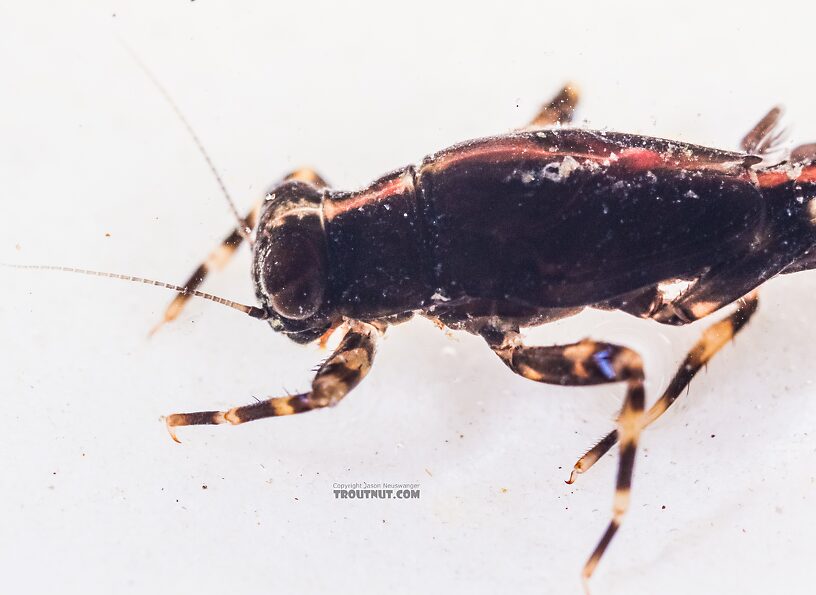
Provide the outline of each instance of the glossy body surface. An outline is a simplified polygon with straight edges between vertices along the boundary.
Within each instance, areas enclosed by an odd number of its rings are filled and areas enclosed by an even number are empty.
[[[649,314],[660,283],[734,276],[730,303],[801,256],[814,242],[808,201],[797,199],[790,179],[785,185],[762,189],[754,167],[758,159],[748,154],[722,151],[647,137],[572,129],[559,129],[511,134],[468,142],[427,157],[419,166],[396,171],[361,191],[352,193],[326,191],[322,206],[332,272],[331,301],[345,317],[370,319],[421,310],[454,325],[487,316],[524,327],[543,313],[592,306],[607,307],[627,296],[647,301],[638,315]]]
[[[264,593],[427,593],[582,595],[579,572],[609,520],[618,455],[615,447],[572,485],[564,483],[577,459],[615,426],[624,385],[581,388],[543,385],[514,375],[478,335],[439,327],[420,314],[385,331],[369,375],[334,408],[242,424],[175,428],[182,446],[170,440],[161,415],[244,405],[310,389],[315,367],[332,354],[346,327],[337,328],[325,347],[297,344],[264,322],[192,296],[176,320],[147,337],[176,292],[93,277],[0,268],[4,296],[0,317],[6,343],[0,385],[8,416],[3,443],[5,521],[0,546],[7,593]],[[209,153],[242,217],[288,172],[313,166],[333,192],[360,190],[385,174],[466,140],[506,134],[525,125],[567,78],[581,83],[583,95],[573,124],[541,131],[589,128],[658,137],[741,153],[739,140],[775,101],[785,102],[793,145],[816,141],[816,82],[797,59],[811,54],[816,4],[744,6],[588,3],[546,7],[534,2],[467,8],[457,4],[276,3],[252,1],[238,10],[225,3],[49,3],[47,17],[36,3],[6,3],[1,22],[5,81],[1,262],[76,266],[184,283],[237,225],[194,143],[116,38],[122,38],[170,93]],[[760,286],[760,307],[745,329],[703,368],[669,411],[643,432],[635,463],[631,509],[591,580],[592,595],[805,595],[811,591],[816,498],[813,488],[816,416],[813,307],[816,273],[783,274]],[[584,339],[621,343],[644,354],[648,409],[706,328],[731,312],[734,304],[682,328],[592,306],[571,317],[521,330],[528,346],[547,346]],[[255,306],[251,246],[245,239],[222,269],[214,262],[199,289]],[[420,481],[423,497],[410,502],[333,500],[332,482]]]
[[[428,156],[417,165],[398,169],[356,192],[333,191],[314,170],[297,170],[271,189],[263,203],[223,242],[232,252],[244,236],[254,245],[252,274],[260,307],[230,304],[301,343],[324,339],[337,328],[345,330],[341,343],[318,369],[310,391],[219,411],[173,414],[166,419],[172,437],[179,426],[246,422],[307,412],[337,404],[363,380],[373,364],[378,339],[389,327],[419,313],[446,327],[478,334],[511,371],[532,381],[569,387],[621,383],[627,387],[615,428],[575,463],[568,484],[619,443],[618,469],[611,521],[583,568],[584,589],[628,511],[638,436],[682,395],[696,373],[746,325],[758,308],[758,286],[778,274],[815,268],[816,144],[780,153],[780,110],[774,107],[743,139],[738,153],[651,137],[560,127],[571,119],[578,95],[567,85],[523,131],[466,142]],[[703,332],[660,397],[646,410],[643,356],[627,346],[588,338],[568,345],[526,346],[519,329],[560,319],[587,307],[616,310],[669,325],[687,325],[733,303],[737,307]],[[164,318],[170,321],[206,274],[206,262],[188,281]]]

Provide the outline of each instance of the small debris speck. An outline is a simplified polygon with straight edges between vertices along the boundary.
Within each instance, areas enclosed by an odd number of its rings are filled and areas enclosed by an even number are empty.
[[[205,484],[203,485],[202,486],[202,490],[207,490],[208,488],[209,487]]]
[[[500,489],[501,493],[507,493],[508,491],[509,490],[505,487],[503,487]]]

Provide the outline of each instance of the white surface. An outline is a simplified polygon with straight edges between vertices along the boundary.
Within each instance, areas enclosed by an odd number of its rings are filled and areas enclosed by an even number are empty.
[[[424,320],[391,329],[369,378],[341,406],[329,411],[241,426],[183,429],[181,447],[170,442],[158,417],[174,411],[221,408],[307,386],[319,351],[294,345],[264,325],[213,304],[193,302],[180,321],[148,341],[145,335],[173,294],[149,288],[59,274],[2,271],[0,391],[5,419],[0,446],[0,573],[3,592],[26,593],[384,593],[580,593],[578,571],[609,520],[615,460],[609,456],[571,488],[562,482],[576,458],[609,428],[621,388],[572,389],[541,386],[515,377],[473,336],[447,338]],[[593,125],[731,147],[774,101],[786,102],[797,142],[816,139],[815,89],[810,64],[816,10],[811,3],[740,4],[740,9],[683,3],[682,13],[660,12],[654,2],[632,7],[503,2],[489,10],[432,3],[309,6],[303,3],[139,3],[5,3],[0,4],[0,182],[0,261],[77,265],[181,282],[226,232],[232,221],[213,180],[177,120],[116,40],[123,38],[165,83],[204,141],[238,202],[247,207],[269,183],[297,165],[314,164],[335,186],[351,188],[453,142],[518,127],[568,78],[581,84],[584,94],[580,115]],[[814,482],[813,314],[816,274],[805,274],[769,283],[757,319],[693,384],[690,395],[644,435],[636,469],[632,510],[592,582],[595,594],[811,593],[813,584]],[[666,329],[622,316],[593,314],[530,333],[531,343],[573,340],[586,335],[624,342],[645,351],[651,400],[702,328]],[[332,482],[420,481],[420,501],[335,501]],[[246,251],[226,270],[205,287],[233,299],[252,300]]]

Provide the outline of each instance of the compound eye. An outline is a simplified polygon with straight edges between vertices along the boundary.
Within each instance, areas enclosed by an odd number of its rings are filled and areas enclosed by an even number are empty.
[[[272,307],[283,317],[294,320],[302,320],[313,316],[322,307],[326,286],[326,256],[322,230],[317,217],[308,217],[301,219],[288,218],[285,223],[270,231],[270,250],[264,262],[262,271],[265,289]]]

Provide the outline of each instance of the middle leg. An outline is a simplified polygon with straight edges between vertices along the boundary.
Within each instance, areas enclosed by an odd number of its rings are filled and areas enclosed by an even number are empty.
[[[629,505],[631,484],[638,438],[641,427],[645,400],[644,389],[644,374],[641,356],[635,351],[619,345],[597,342],[587,339],[574,344],[561,346],[524,346],[516,332],[500,333],[490,329],[482,330],[482,335],[494,351],[512,371],[524,377],[539,382],[567,386],[587,386],[619,382],[624,382],[628,385],[625,399],[618,421],[618,431],[621,438],[619,463],[612,517],[610,524],[584,566],[582,577],[587,590],[588,581],[620,525]]]

